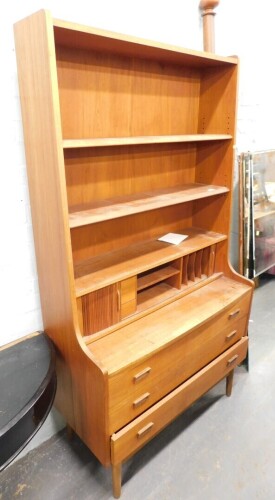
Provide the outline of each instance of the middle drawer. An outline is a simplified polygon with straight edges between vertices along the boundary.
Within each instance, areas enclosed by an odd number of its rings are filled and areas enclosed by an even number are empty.
[[[246,334],[247,314],[239,319],[224,320],[224,313],[220,317],[212,319],[202,326],[186,334],[182,338],[151,356],[141,363],[129,367],[114,375],[109,377],[109,430],[111,434],[119,429],[195,373],[236,342]]]

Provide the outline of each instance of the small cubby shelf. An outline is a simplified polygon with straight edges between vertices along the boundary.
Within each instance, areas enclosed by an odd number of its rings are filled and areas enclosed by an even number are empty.
[[[150,269],[106,287],[82,296],[79,300],[80,321],[82,333],[86,338],[86,342],[90,342],[94,334],[105,334],[107,328],[116,326],[122,321],[129,318],[133,320],[136,315],[147,313],[149,309],[160,307],[165,303],[190,293],[197,285],[201,286],[219,277],[220,273],[215,273],[215,260],[218,243],[212,244],[208,241],[209,246],[205,247],[169,262],[161,265],[152,262]],[[100,296],[105,297],[104,316],[96,307]]]
[[[140,291],[150,287],[155,284],[166,280],[171,277],[178,276],[180,273],[180,269],[178,269],[172,265],[167,264],[155,268],[152,270],[146,271],[138,276],[137,283],[137,292],[141,292]]]
[[[186,255],[182,258],[161,266],[154,268],[138,275],[137,280],[137,292],[141,296],[144,290],[151,288],[156,285],[163,284],[165,283],[166,287],[182,290],[188,288],[201,281],[206,279],[214,274],[214,269],[216,250],[216,243],[199,250]]]

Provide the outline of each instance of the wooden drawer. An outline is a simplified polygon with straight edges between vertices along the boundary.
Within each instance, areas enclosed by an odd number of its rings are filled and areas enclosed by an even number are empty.
[[[111,436],[111,460],[114,465],[118,464],[133,454],[201,396],[223,378],[245,358],[247,352],[248,338],[244,337],[236,344],[188,380],[125,427]]]
[[[109,378],[109,430],[111,434],[141,413],[195,373],[202,368],[246,334],[248,305],[250,297],[244,297],[237,305],[229,308],[199,327],[183,336],[178,340],[145,360],[145,361],[120,372]]]

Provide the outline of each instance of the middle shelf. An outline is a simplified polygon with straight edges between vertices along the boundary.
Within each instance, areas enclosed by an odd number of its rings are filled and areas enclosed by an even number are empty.
[[[126,248],[123,248],[79,262],[75,264],[75,284],[76,296],[80,297],[94,291],[130,277],[136,275],[143,273],[155,267],[171,262],[176,259],[200,250],[223,241],[227,239],[226,235],[193,227],[182,229],[181,233],[188,236],[182,243],[175,245],[155,239],[131,245]],[[144,273],[144,279],[140,281],[142,287],[142,283],[147,279]],[[167,268],[163,272],[167,272]],[[152,275],[149,279],[153,279]]]
[[[194,183],[159,190],[133,194],[127,196],[111,198],[84,204],[71,206],[69,209],[69,220],[70,228],[74,228],[109,220],[160,208],[188,202],[195,200],[223,194],[230,190],[224,186],[209,185],[198,183]]]

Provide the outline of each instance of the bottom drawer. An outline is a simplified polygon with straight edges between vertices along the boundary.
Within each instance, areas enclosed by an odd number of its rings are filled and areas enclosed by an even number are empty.
[[[111,438],[111,461],[113,465],[119,464],[133,454],[195,401],[229,373],[233,369],[245,358],[247,352],[248,338],[244,337],[240,341],[201,370],[133,421],[118,432],[113,434]]]

